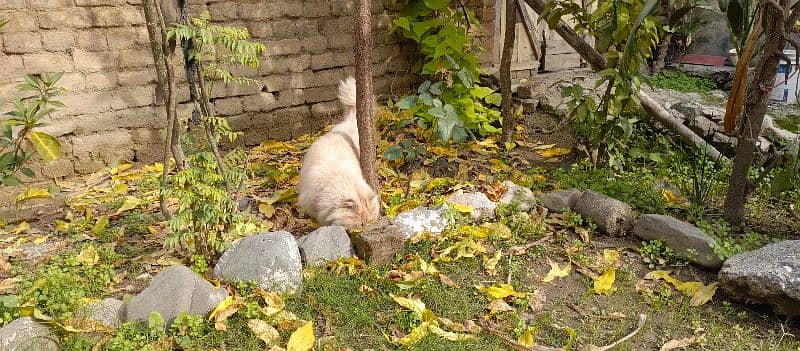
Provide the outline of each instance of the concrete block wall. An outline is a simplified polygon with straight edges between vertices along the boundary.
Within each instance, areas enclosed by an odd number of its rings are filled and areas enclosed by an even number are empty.
[[[40,172],[48,178],[90,173],[121,161],[155,162],[161,158],[165,110],[155,103],[155,71],[140,0],[0,0],[0,17],[11,21],[0,32],[0,112],[10,111],[12,99],[18,96],[15,86],[29,73],[63,71],[61,85],[69,90],[60,99],[66,106],[54,115],[46,130],[61,140],[65,157],[55,162],[41,165]],[[247,27],[255,40],[266,45],[267,52],[257,70],[241,70],[236,72],[259,81],[260,85],[243,86],[216,84],[211,96],[217,115],[226,116],[234,129],[244,131],[244,143],[252,146],[267,138],[287,139],[317,130],[337,118],[336,86],[339,80],[353,72],[353,39],[352,0],[190,0],[192,15],[208,9],[219,24]],[[414,47],[385,34],[396,9],[390,0],[373,0],[375,92],[401,94],[412,84],[408,54]],[[470,0],[469,4],[485,22],[482,27],[473,29],[481,34],[481,39],[489,51],[494,16],[493,9],[495,0]],[[190,108],[182,66],[177,62],[177,81],[181,102],[178,111],[183,120],[189,116]]]

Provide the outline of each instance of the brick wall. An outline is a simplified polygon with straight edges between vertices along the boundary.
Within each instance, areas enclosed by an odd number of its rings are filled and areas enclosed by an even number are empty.
[[[155,74],[140,0],[0,0],[0,18],[10,19],[10,23],[0,31],[0,112],[8,111],[13,97],[17,96],[15,87],[27,73],[64,71],[61,83],[70,92],[60,99],[67,105],[56,114],[46,130],[61,140],[65,158],[41,167],[46,177],[60,177],[91,172],[123,160],[150,162],[160,159],[165,121],[163,107],[154,105]],[[283,1],[279,0],[190,0],[192,14],[208,9],[219,23],[248,27],[254,39],[266,45],[267,52],[258,71],[243,70],[239,73],[260,81],[262,85],[241,86],[217,84],[211,96],[218,115],[227,116],[234,129],[245,131],[244,142],[252,146],[265,138],[286,139],[316,130],[329,123],[337,115],[336,86],[339,80],[352,72],[352,0]],[[373,0],[375,89],[379,93],[402,93],[411,83],[407,54],[413,47],[385,34],[394,12],[390,0]],[[468,2],[485,23],[478,30],[485,45],[491,51],[495,0],[472,0]],[[181,102],[178,113],[185,119],[190,109],[182,66],[177,66],[177,79]]]

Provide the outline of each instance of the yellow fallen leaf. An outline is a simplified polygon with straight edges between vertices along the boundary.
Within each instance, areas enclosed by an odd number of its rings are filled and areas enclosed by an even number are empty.
[[[296,330],[292,333],[287,344],[287,351],[308,351],[312,349],[315,342],[315,338],[313,326],[313,322],[309,321],[304,325]]]
[[[457,149],[449,147],[448,148],[437,146],[432,146],[427,148],[427,151],[432,154],[442,156],[455,157],[459,154],[458,153]]]
[[[503,283],[496,283],[495,285],[488,287],[475,286],[477,289],[493,299],[502,299],[510,296],[517,297],[526,297],[528,293],[521,292],[517,292],[512,285]]]
[[[511,306],[502,299],[495,299],[486,306],[489,312],[486,316],[490,318],[491,316],[500,312],[506,312],[515,311],[515,308]]]
[[[29,231],[31,228],[29,223],[25,221],[23,221],[17,225],[14,231],[14,234],[19,234],[23,232]]]
[[[492,223],[485,223],[480,226],[491,230],[492,234],[494,234],[498,237],[502,239],[508,239],[512,238],[512,233],[510,228],[506,225],[502,223],[498,222]]]
[[[542,157],[546,158],[550,158],[557,157],[569,154],[571,151],[570,149],[562,148],[551,148],[549,149],[536,151]]]
[[[126,196],[124,201],[121,207],[117,209],[116,214],[117,214],[136,208],[141,202],[141,200],[135,197],[131,196]]]
[[[673,193],[673,192],[667,189],[662,189],[661,193],[666,202],[670,204],[681,204],[685,202],[687,201],[682,197]]]
[[[430,332],[450,341],[461,341],[465,340],[474,339],[476,336],[465,334],[461,334],[444,330],[435,323],[431,323],[429,327]]]
[[[19,194],[15,199],[16,203],[20,203],[35,199],[51,198],[53,194],[50,194],[48,190],[42,188],[38,188],[34,187],[35,188],[30,188],[26,189],[23,193]]]
[[[452,279],[447,276],[443,274],[439,274],[439,280],[444,284],[449,287],[457,287],[457,285]]]
[[[522,333],[521,333],[517,341],[520,345],[522,345],[527,348],[530,348],[534,346],[535,342],[534,332],[535,332],[534,328],[530,327],[529,327]]]
[[[424,313],[426,309],[426,305],[421,300],[417,298],[413,298],[401,297],[390,294],[390,297],[397,303],[401,306],[414,312],[418,317],[422,318]]]
[[[258,207],[259,213],[260,213],[266,218],[271,218],[275,213],[275,207],[270,204],[265,202],[261,202]]]
[[[560,278],[568,276],[571,270],[571,265],[568,263],[564,268],[560,268],[558,264],[548,259],[548,263],[551,268],[547,274],[545,278],[543,278],[543,282],[547,283],[552,282],[556,278]]]
[[[692,297],[690,301],[690,306],[698,306],[702,305],[706,303],[712,299],[718,287],[718,283],[715,282],[706,286],[699,288]]]
[[[409,334],[401,338],[393,337],[390,339],[393,343],[405,346],[410,346],[415,344],[422,340],[430,331],[431,322],[422,322],[421,324],[413,328]]]
[[[77,262],[87,266],[92,266],[96,264],[99,260],[99,255],[95,248],[91,244],[83,247],[78,256],[75,257]]]
[[[217,314],[233,305],[235,301],[233,297],[234,296],[228,296],[215,307],[209,315],[208,320],[214,319],[214,317],[218,315]]]
[[[665,271],[651,271],[645,275],[645,279],[650,279],[652,280],[661,279],[669,283],[675,287],[679,291],[689,296],[694,296],[698,290],[704,287],[704,284],[695,281],[685,282],[679,280],[671,276],[669,272]]]
[[[611,249],[605,249],[603,252],[603,258],[605,262],[606,265],[613,265],[620,259],[620,255],[619,251]]]
[[[470,214],[474,212],[474,210],[471,206],[463,204],[450,204],[449,206],[455,210],[461,213]]]
[[[502,250],[498,249],[490,259],[487,255],[483,255],[484,267],[488,275],[492,276],[497,274],[497,265],[502,257]]]
[[[247,321],[248,328],[253,332],[253,334],[257,337],[266,343],[267,348],[276,344],[280,341],[280,334],[273,326],[269,325],[266,321],[255,319],[251,319]]]
[[[542,145],[538,145],[533,147],[534,150],[545,150],[550,149],[556,146],[556,144],[546,144]]]
[[[594,292],[597,294],[609,294],[614,290],[613,285],[615,281],[616,268],[609,268],[601,275],[595,279],[594,284]]]
[[[46,242],[47,241],[47,237],[45,236],[41,236],[43,237],[38,237],[32,241],[34,242],[32,243],[39,245],[37,244],[42,244]]]
[[[670,340],[659,348],[659,351],[669,351],[679,349],[683,349],[699,342],[699,338],[697,336],[693,336],[687,338]]]

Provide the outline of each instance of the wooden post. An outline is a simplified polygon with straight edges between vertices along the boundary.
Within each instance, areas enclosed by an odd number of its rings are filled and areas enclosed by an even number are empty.
[[[510,70],[512,53],[515,39],[516,13],[516,1],[512,0],[505,0],[505,20],[504,37],[500,68],[499,69],[499,78],[502,98],[501,109],[501,115],[503,120],[502,127],[502,142],[509,142],[513,140],[512,138],[515,126],[515,118],[513,110],[513,104],[511,86],[511,74]]]
[[[359,134],[360,158],[360,164],[364,178],[376,193],[380,193],[376,164],[376,155],[377,149],[375,137],[374,111],[372,75],[372,50],[373,46],[372,39],[371,23],[370,0],[355,0],[355,21],[354,46],[357,96],[356,103],[356,115]]]

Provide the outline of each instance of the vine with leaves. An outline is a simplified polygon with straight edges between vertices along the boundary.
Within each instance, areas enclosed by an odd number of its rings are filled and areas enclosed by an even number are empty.
[[[397,102],[396,107],[402,110],[407,110],[421,127],[426,128],[432,127],[438,137],[445,141],[462,141],[470,137],[475,138],[499,132],[500,113],[497,109],[500,105],[500,95],[489,88],[480,86],[479,81],[480,70],[478,54],[484,50],[470,34],[470,27],[480,25],[473,12],[448,0],[426,1],[410,0],[405,2],[403,10],[394,18],[390,33],[399,32],[404,37],[418,44],[422,59],[411,68],[416,72],[428,78],[418,89],[417,94],[407,96]]]

